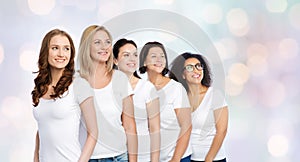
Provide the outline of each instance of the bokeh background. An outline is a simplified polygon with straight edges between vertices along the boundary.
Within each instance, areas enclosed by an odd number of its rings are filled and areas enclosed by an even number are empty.
[[[136,0],[117,0],[113,1],[107,0],[1,0],[0,5],[0,162],[32,161],[35,141],[37,126],[32,114],[31,97],[30,93],[33,87],[33,80],[35,76],[31,72],[37,70],[37,58],[42,39],[47,32],[54,28],[60,28],[65,30],[73,37],[77,50],[82,31],[90,24],[102,24],[116,16],[132,11],[147,9],[159,9],[174,12],[186,17],[198,25],[207,35],[217,50],[224,68],[225,78],[225,89],[230,110],[229,128],[225,143],[229,162],[291,162],[300,160],[299,148],[300,144],[300,96],[299,92],[300,72],[299,56],[300,28],[300,0],[228,0],[224,1],[214,0],[150,0],[146,1]],[[158,33],[157,39],[170,43],[173,39]],[[120,27],[140,22],[133,19],[127,19]],[[151,40],[151,32],[142,37]],[[138,40],[137,43],[140,48],[144,42]]]

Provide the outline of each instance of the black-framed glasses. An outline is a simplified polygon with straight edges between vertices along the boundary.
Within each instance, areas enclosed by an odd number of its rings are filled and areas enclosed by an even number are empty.
[[[184,68],[184,70],[189,71],[187,72],[191,72],[194,71],[194,67],[195,68],[200,71],[203,70],[203,67],[201,63],[198,63],[194,65],[190,64],[186,65]]]

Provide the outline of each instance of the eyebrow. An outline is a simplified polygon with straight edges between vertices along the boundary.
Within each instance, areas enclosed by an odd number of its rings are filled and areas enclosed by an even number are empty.
[[[68,44],[62,45],[54,44],[50,44],[50,46],[60,46],[69,47],[72,46]]]

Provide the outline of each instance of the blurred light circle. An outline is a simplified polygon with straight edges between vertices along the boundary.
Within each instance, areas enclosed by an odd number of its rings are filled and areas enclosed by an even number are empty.
[[[277,80],[273,79],[271,80],[265,80],[261,82],[262,90],[261,97],[259,98],[261,103],[262,103],[266,106],[271,108],[279,106],[283,102],[286,97],[286,89],[284,85],[280,82]],[[274,93],[275,92],[277,93]]]
[[[248,16],[245,10],[244,10],[240,8],[236,8],[231,10],[227,13],[227,22],[229,29],[231,33],[237,36],[243,36],[247,34],[250,28],[248,20]]]
[[[5,97],[2,102],[1,109],[0,109],[3,115],[9,119],[20,119],[21,116],[25,114],[23,114],[24,110],[24,104],[20,98],[13,96],[7,96],[9,97]]]
[[[4,60],[5,56],[4,55],[4,50],[2,45],[0,43],[0,65]]]
[[[231,66],[229,69],[228,76],[232,82],[233,82],[238,85],[242,85],[246,83],[248,81],[249,77],[249,70],[247,66],[241,63],[236,63],[232,65]]]
[[[232,80],[231,78],[227,77],[225,79],[225,90],[226,94],[230,95],[231,96],[237,96],[243,91],[244,87],[243,85],[237,84],[233,81]]]
[[[252,43],[247,49],[247,65],[249,69],[251,74],[255,76],[260,76],[264,74],[268,71],[268,65],[267,58],[269,54],[268,48],[265,46],[261,44],[257,43]]]
[[[97,15],[100,22],[104,22],[110,20],[109,18],[122,14],[123,10],[123,5],[116,3],[118,2],[112,1],[106,1],[100,4],[102,5],[99,5],[98,10],[98,11]],[[129,24],[129,22],[126,23]],[[122,25],[124,25],[123,23]]]
[[[289,147],[289,143],[288,138],[283,135],[279,135],[279,134],[277,135],[273,135],[269,138],[268,143],[268,150],[271,155],[277,157],[281,157],[286,155],[288,151]]]
[[[295,28],[299,30],[300,30],[300,23],[299,19],[300,15],[300,3],[294,5],[290,8],[289,15],[289,20],[291,25]]]
[[[205,21],[206,22],[209,24],[217,24],[221,22],[223,17],[223,12],[221,7],[217,4],[208,4],[207,7],[206,5],[202,11],[202,17]]]
[[[22,69],[26,71],[31,71],[29,72],[37,71],[38,69],[37,63],[38,61],[38,55],[37,57],[36,52],[28,50],[24,50],[23,52],[22,50],[19,58],[19,63]]]
[[[279,44],[279,49],[280,55],[284,58],[290,59],[295,58],[298,54],[299,50],[299,46],[296,40],[295,39],[287,38],[282,40],[281,40]]]
[[[82,10],[92,11],[96,9],[97,5],[96,0],[79,0],[75,1],[77,7]]]
[[[288,4],[286,0],[266,0],[265,4],[268,11],[271,12],[280,13],[285,12],[286,9]]]
[[[55,5],[55,0],[28,0],[28,5],[30,9],[34,14],[41,15],[46,15],[50,13],[54,7]]]
[[[232,58],[236,55],[237,50],[237,46],[236,42],[232,39],[228,38],[224,38],[219,41],[215,42],[214,45],[218,52],[222,60],[224,60]]]

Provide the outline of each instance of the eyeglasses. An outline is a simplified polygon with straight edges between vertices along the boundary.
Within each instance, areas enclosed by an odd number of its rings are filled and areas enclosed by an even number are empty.
[[[185,70],[189,72],[195,71],[194,70],[194,68],[198,70],[199,71],[203,70],[203,66],[199,63],[195,64],[196,65],[189,64],[184,67],[184,71]]]

